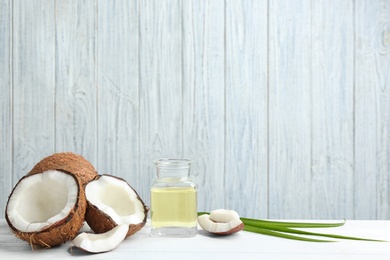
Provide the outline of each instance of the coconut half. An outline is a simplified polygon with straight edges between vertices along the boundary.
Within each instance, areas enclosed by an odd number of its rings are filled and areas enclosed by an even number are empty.
[[[28,174],[20,179],[11,194],[7,203],[6,210],[6,217],[8,224],[17,237],[27,241],[32,245],[37,245],[43,247],[50,247],[57,246],[65,242],[74,238],[83,224],[87,205],[85,198],[84,186],[97,176],[97,172],[90,162],[80,155],[69,152],[63,152],[51,155],[38,162]]]
[[[27,175],[21,178],[12,191],[7,203],[5,215],[8,224],[17,237],[26,241],[33,245],[37,245],[43,247],[50,247],[57,246],[65,242],[74,238],[83,224],[86,207],[84,191],[75,175],[69,172],[62,170],[48,170],[39,174]]]
[[[148,209],[137,193],[124,179],[109,175],[99,175],[99,177],[87,184],[85,188],[87,203],[87,210],[85,218],[86,221],[93,231],[98,234],[107,232],[119,225],[125,224],[129,226],[126,236],[127,237],[139,231],[146,223]]]

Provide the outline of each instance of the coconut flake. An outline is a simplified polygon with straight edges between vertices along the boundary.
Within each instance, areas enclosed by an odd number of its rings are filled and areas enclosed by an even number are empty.
[[[100,234],[88,233],[84,232],[78,235],[72,242],[73,246],[92,253],[97,253],[106,252],[111,250],[117,247],[125,238],[129,228],[128,224],[123,224],[115,227],[109,231]]]
[[[240,219],[239,215],[236,211],[232,210],[220,209],[215,210],[211,211],[209,217],[211,221],[225,223],[230,221],[234,219]]]
[[[234,218],[229,221],[225,223],[217,222],[212,221],[207,213],[198,217],[198,222],[201,227],[205,230],[214,233],[223,233],[233,229],[238,226],[242,224],[242,220]]]
[[[204,214],[198,217],[198,222],[201,227],[205,230],[214,234],[219,235],[229,235],[238,232],[244,228],[244,225],[239,216],[237,212],[233,210],[217,209],[219,210],[214,210],[210,212],[210,215]]]

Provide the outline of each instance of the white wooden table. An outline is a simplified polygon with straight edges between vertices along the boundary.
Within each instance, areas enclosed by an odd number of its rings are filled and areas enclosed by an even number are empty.
[[[251,233],[243,231],[229,237],[219,237],[211,236],[200,230],[197,236],[192,238],[170,238],[150,237],[150,227],[149,223],[139,232],[123,241],[117,248],[110,252],[99,254],[90,254],[74,249],[70,249],[70,242],[56,248],[32,250],[27,243],[16,238],[10,231],[4,219],[0,223],[0,259],[55,259],[74,258],[87,259],[91,258],[96,259],[183,259],[187,260],[194,259],[311,259],[390,259],[390,242],[341,241],[329,243],[318,243],[290,240]],[[370,238],[382,239],[390,241],[390,221],[356,221],[348,221],[343,227],[326,229],[316,229],[317,231]]]

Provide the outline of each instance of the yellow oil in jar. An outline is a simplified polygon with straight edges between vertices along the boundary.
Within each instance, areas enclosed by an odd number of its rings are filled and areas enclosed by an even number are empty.
[[[168,227],[195,227],[197,224],[197,190],[193,187],[160,187],[151,189],[151,222],[153,228]]]

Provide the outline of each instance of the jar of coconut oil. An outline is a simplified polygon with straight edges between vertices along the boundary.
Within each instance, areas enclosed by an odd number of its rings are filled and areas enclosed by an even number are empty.
[[[197,186],[190,178],[190,171],[191,161],[184,159],[160,159],[155,161],[157,175],[151,186],[151,236],[189,237],[195,236],[197,232]]]

